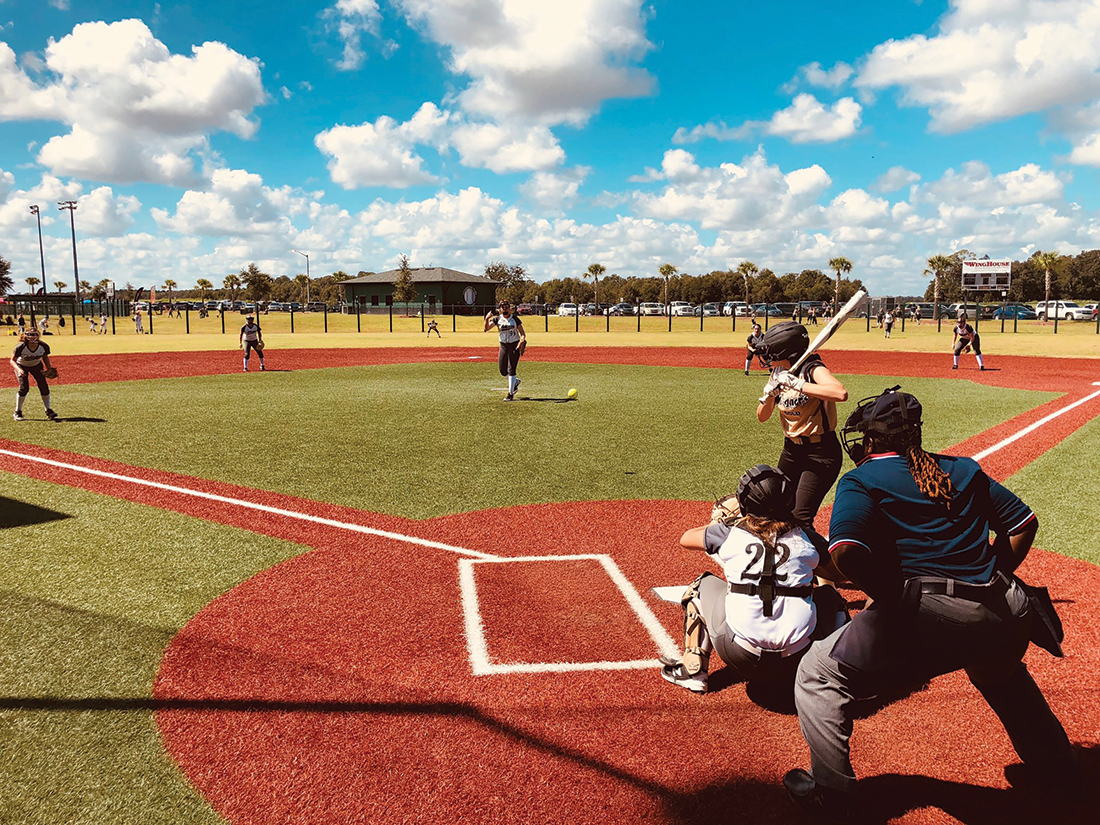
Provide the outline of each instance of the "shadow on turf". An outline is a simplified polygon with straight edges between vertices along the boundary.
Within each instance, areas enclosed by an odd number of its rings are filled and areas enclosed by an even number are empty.
[[[60,417],[56,420],[60,422],[78,422],[101,423],[107,423],[106,419],[93,417],[75,416],[70,416],[66,417]]]
[[[46,523],[70,518],[70,515],[34,505],[29,503],[0,496],[0,529],[13,528],[28,525]]]
[[[307,702],[234,699],[217,700],[201,699],[106,698],[0,697],[0,710],[32,712],[113,711],[209,711],[214,712],[362,714],[382,716],[427,716],[463,718],[539,753],[612,778],[660,802],[667,822],[688,825],[711,825],[728,822],[805,823],[805,816],[789,801],[777,777],[775,783],[749,779],[735,779],[693,790],[672,788],[559,743],[548,741],[496,718],[475,706],[459,703],[371,702]],[[879,823],[925,809],[940,809],[967,825],[1002,825],[1006,822],[1051,821],[1063,825],[1095,822],[1100,802],[1100,746],[1079,746],[1083,777],[1080,794],[1067,795],[1042,788],[992,788],[942,780],[920,775],[886,774],[864,778],[859,785],[859,800],[862,816],[852,822]]]
[[[577,399],[565,398],[553,398],[549,397],[545,398],[523,397],[516,400],[524,401],[548,403],[569,403]]]

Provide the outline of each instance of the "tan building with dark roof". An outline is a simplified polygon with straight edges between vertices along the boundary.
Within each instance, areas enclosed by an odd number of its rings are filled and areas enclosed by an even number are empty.
[[[409,302],[409,306],[422,304],[432,312],[466,314],[480,314],[496,303],[495,294],[499,282],[483,275],[475,275],[441,267],[411,268],[412,279],[417,291],[417,298]],[[395,283],[401,270],[393,270],[354,278],[339,283],[345,293],[345,302],[352,307],[357,306],[366,313],[372,307],[385,307],[391,303]]]

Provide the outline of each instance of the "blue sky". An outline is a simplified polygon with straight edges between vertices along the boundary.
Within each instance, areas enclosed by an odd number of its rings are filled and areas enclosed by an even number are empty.
[[[1023,258],[1041,248],[1070,254],[1100,246],[1097,183],[1100,149],[1100,2],[997,0],[841,4],[577,0],[347,0],[272,3],[250,0],[179,3],[0,0],[0,255],[11,261],[18,288],[41,271],[31,204],[42,205],[47,281],[72,282],[71,233],[55,203],[75,199],[81,277],[152,286],[171,278],[184,288],[205,277],[217,284],[252,261],[275,276],[303,271],[295,248],[309,252],[312,275],[390,269],[403,253],[414,263],[478,272],[491,260],[523,265],[536,280],[580,274],[594,261],[623,276],[651,276],[666,261],[693,275],[751,260],[778,273],[819,267],[843,254],[874,294],[923,292],[927,257],[964,248],[994,257]]]

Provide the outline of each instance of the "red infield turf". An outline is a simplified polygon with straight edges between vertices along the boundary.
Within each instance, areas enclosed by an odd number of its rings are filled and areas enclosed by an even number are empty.
[[[315,549],[253,577],[204,608],[169,645],[156,681],[157,718],[167,749],[210,804],[232,823],[468,822],[801,822],[777,783],[783,772],[809,760],[787,697],[770,696],[712,675],[713,692],[701,698],[663,682],[653,666],[637,668],[679,635],[679,607],[654,601],[648,588],[690,581],[705,562],[673,549],[683,528],[706,520],[708,506],[693,502],[600,502],[531,506],[411,521],[5,442],[0,448],[58,462],[46,465],[0,453],[0,468],[199,516],[310,545]],[[962,675],[955,674],[857,724],[853,755],[867,804],[876,819],[910,823],[1096,822],[1096,791],[1072,801],[1008,788],[1001,771],[1016,758],[994,716]],[[1067,628],[1067,657],[1058,661],[1033,648],[1027,661],[1073,740],[1080,744],[1090,778],[1100,778],[1100,711],[1095,682],[1100,656],[1100,568],[1035,550],[1021,575],[1051,587]],[[1071,391],[1070,395],[958,446],[971,455],[1094,390],[1088,368],[1066,361],[1056,381],[1026,359],[999,372],[958,371],[954,376],[1003,385]],[[540,349],[531,356],[552,360],[729,367],[722,351]],[[925,374],[943,367],[940,355],[878,361],[868,353],[829,353],[836,372]],[[1039,453],[1100,412],[1095,399],[1055,418],[1028,441]],[[199,353],[148,361],[152,375],[125,366],[127,378],[220,373]],[[340,365],[423,360],[423,349],[337,352]],[[1031,459],[1016,449],[995,452],[983,463],[1001,477]],[[98,380],[119,379],[110,359],[98,355],[72,372],[103,369]],[[223,497],[220,501],[135,483],[127,477]],[[465,360],[469,350],[432,351],[433,360]],[[317,354],[295,353],[288,368],[314,366]],[[234,499],[274,508],[262,519]],[[340,524],[392,531],[391,535],[358,532]]]

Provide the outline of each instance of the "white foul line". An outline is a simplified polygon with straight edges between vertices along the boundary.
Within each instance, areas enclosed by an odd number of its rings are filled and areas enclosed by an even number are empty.
[[[454,553],[487,561],[499,560],[497,556],[456,546],[342,521],[312,515],[163,483],[70,464],[4,449],[0,449],[0,454],[23,460],[40,463],[72,471],[172,492],[275,515],[389,539]]]
[[[460,559],[459,564],[459,575],[470,663],[473,675],[495,675],[520,673],[573,672],[580,671],[642,669],[660,667],[660,662],[655,659],[588,662],[552,662],[499,664],[491,662],[480,612],[473,565],[480,563],[545,562],[586,560],[597,561],[620,590],[662,654],[678,657],[679,649],[633,586],[607,554],[580,554],[558,556],[499,557],[490,559]]]
[[[1061,415],[1087,402],[1100,396],[1100,390],[1050,414],[1028,426],[1011,436],[973,456],[974,459],[980,461],[986,457],[1021,438]]]

